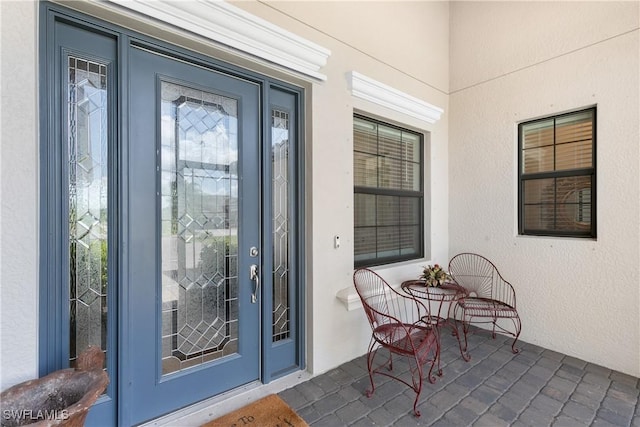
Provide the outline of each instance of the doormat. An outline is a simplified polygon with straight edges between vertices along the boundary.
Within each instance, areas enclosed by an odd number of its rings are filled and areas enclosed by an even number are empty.
[[[277,395],[272,394],[270,395],[205,424],[201,427],[239,427],[243,426],[252,427],[309,427],[305,421]]]

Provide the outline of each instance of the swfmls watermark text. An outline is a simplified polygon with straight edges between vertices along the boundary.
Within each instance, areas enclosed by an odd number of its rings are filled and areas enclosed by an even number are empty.
[[[6,420],[12,419],[17,420],[41,421],[44,420],[67,420],[70,416],[67,409],[59,410],[12,410],[6,409],[2,411],[2,418]]]

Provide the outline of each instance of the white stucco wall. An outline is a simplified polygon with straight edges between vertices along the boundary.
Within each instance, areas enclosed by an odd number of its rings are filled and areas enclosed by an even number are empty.
[[[309,362],[314,373],[321,373],[364,353],[370,338],[370,330],[362,310],[347,311],[336,295],[340,290],[353,287],[353,166],[352,117],[354,109],[386,118],[398,123],[431,132],[431,169],[424,172],[430,176],[432,200],[447,200],[448,80],[448,30],[449,6],[446,2],[417,2],[404,9],[405,3],[384,2],[358,9],[352,2],[321,2],[307,6],[306,2],[274,2],[267,5],[257,2],[236,2],[237,6],[330,49],[332,53],[324,70],[328,77],[326,83],[313,84],[308,110],[311,128],[310,149],[311,180],[308,193],[312,225],[308,228],[310,280],[307,287],[309,320]],[[354,70],[444,109],[445,113],[434,126],[351,96],[347,73]],[[421,266],[431,259],[445,263],[448,255],[447,236],[448,222],[446,202],[431,208],[431,223],[425,227],[432,231],[426,237],[431,253],[429,259],[377,269],[385,277],[394,282],[419,276]],[[397,52],[376,48],[376,40],[384,40],[388,43],[411,47],[411,51],[399,56]],[[338,250],[332,246],[335,234],[341,236],[342,245]],[[412,25],[414,14],[422,16],[422,26]],[[399,18],[390,25],[381,25],[392,15]],[[415,69],[415,61],[432,66]],[[399,23],[406,23],[402,31],[394,31]],[[414,43],[415,38],[426,40],[422,45]]]
[[[34,2],[12,2],[0,1],[0,220],[0,388],[37,376],[37,325],[38,209],[37,191],[38,187],[37,108],[36,38],[37,34],[36,17],[37,8]]]
[[[371,332],[361,310],[348,311],[336,297],[338,290],[352,287],[353,257],[353,197],[352,116],[355,109],[429,133],[431,168],[425,171],[430,177],[432,199],[442,201],[434,206],[427,202],[426,208],[431,210],[431,223],[426,225],[430,259],[383,268],[381,273],[392,280],[417,277],[426,261],[445,263],[448,255],[448,172],[448,41],[449,4],[444,2],[406,3],[407,9],[378,4],[366,10],[367,22],[362,22],[352,4],[330,3],[332,24],[326,27],[322,22],[328,18],[292,4],[269,5],[253,1],[234,3],[251,13],[331,50],[332,54],[322,72],[328,76],[328,81],[310,83],[271,69],[265,64],[230,55],[228,49],[218,49],[191,36],[184,37],[105,12],[98,3],[69,2],[72,7],[88,10],[127,26],[227,61],[300,84],[307,88],[307,226],[307,334],[309,367],[315,373],[320,373],[365,353]],[[36,58],[37,4],[26,0],[22,2],[0,1],[2,46],[0,50],[2,87],[2,170],[0,186],[2,202],[0,264],[3,270],[0,276],[1,316],[0,388],[37,376],[38,218],[37,62]],[[432,125],[351,96],[348,75],[353,70],[444,109],[442,120]],[[380,27],[392,12],[404,17],[407,25]],[[379,36],[392,46],[404,46],[401,51],[382,50],[374,40]],[[334,235],[340,235],[342,244],[338,250],[333,247]],[[364,29],[375,37],[361,37]],[[416,25],[415,16],[421,16],[421,26]],[[416,38],[426,41],[420,44],[414,44]]]
[[[449,50],[448,37],[449,25],[448,14],[449,4],[445,1],[406,1],[402,0],[384,1],[327,1],[303,0],[301,1],[269,1],[267,6],[304,23],[305,27],[314,28],[316,34],[323,33],[339,42],[345,47],[371,57],[375,60],[438,89],[447,91],[449,84],[449,67],[448,60]],[[240,7],[246,7],[244,0],[237,3]],[[288,26],[292,25],[282,20]],[[404,40],[409,42],[397,43]]]
[[[528,342],[636,376],[640,376],[640,222],[639,186],[640,24],[638,2],[575,3],[499,2],[491,3],[453,2],[451,6],[451,26],[450,169],[450,255],[463,251],[479,252],[494,260],[506,279],[512,282],[516,290],[523,327],[521,338]],[[517,122],[558,113],[597,104],[597,240],[517,236]]]

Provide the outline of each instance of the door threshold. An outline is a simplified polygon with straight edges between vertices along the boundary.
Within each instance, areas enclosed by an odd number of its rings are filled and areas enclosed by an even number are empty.
[[[259,381],[255,381],[218,395],[212,397],[142,424],[141,427],[179,426],[198,426],[242,407],[265,396],[283,391],[311,378],[313,376],[307,371],[298,371],[267,383],[263,384]]]

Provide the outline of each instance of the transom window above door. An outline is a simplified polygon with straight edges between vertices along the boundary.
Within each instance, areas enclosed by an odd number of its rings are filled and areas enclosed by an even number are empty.
[[[424,254],[424,194],[423,135],[413,131],[358,115],[354,115],[354,252],[355,266],[372,266],[413,259],[422,258]]]

